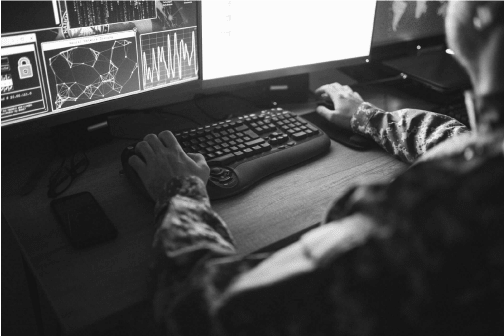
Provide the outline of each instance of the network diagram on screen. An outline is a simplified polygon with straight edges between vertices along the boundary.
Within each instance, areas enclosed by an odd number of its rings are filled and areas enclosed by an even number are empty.
[[[375,2],[370,0],[364,3],[348,1],[314,1],[313,5],[303,1],[251,1],[247,0],[179,1],[139,0],[133,1],[55,1],[9,2],[9,6],[3,6],[1,49],[1,116],[2,126],[63,112],[76,110],[100,103],[164,88],[163,94],[170,94],[169,87],[193,81],[221,78],[368,55],[369,50]],[[362,25],[352,34],[334,34],[332,43],[327,43],[327,37],[317,31],[341,30],[357,17],[363,18]]]

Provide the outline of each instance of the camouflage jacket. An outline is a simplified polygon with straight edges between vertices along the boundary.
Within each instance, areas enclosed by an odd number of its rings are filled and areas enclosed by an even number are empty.
[[[386,151],[404,161],[415,164],[388,185],[379,184],[355,186],[328,209],[323,225],[307,233],[297,242],[271,255],[236,256],[233,238],[223,220],[212,209],[203,182],[195,177],[174,179],[165,187],[165,196],[157,202],[155,212],[156,233],[154,239],[155,262],[153,267],[155,316],[163,333],[170,335],[310,335],[427,334],[435,328],[457,325],[458,335],[473,331],[479,335],[492,326],[490,322],[474,327],[466,317],[474,313],[490,314],[488,305],[481,304],[489,293],[481,290],[478,281],[486,284],[500,269],[500,285],[495,285],[502,295],[502,272],[504,263],[503,230],[498,223],[504,223],[504,134],[502,120],[493,118],[477,135],[455,120],[443,115],[417,110],[384,111],[368,103],[363,103],[351,121],[354,132],[370,137]],[[449,305],[460,305],[450,314]]]

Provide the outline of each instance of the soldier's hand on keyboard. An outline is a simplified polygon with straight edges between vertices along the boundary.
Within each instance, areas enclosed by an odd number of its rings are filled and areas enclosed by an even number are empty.
[[[157,136],[153,134],[147,135],[144,140],[138,143],[135,148],[136,155],[130,157],[128,163],[138,174],[152,199],[156,201],[163,191],[165,184],[175,177],[190,176],[196,176],[202,179],[205,184],[208,182],[210,170],[202,154],[186,154],[182,149],[173,134],[169,131],[163,131]]]
[[[359,107],[363,102],[363,100],[359,94],[347,86],[343,86],[338,83],[333,83],[322,86],[314,92],[330,104],[334,105],[333,109],[322,105],[319,105],[316,110],[318,113],[331,122],[347,130],[351,130],[350,122],[352,117],[357,111]]]

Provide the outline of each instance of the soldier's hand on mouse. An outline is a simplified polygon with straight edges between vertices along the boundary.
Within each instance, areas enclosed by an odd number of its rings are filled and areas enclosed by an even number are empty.
[[[165,184],[175,177],[197,176],[206,184],[209,178],[209,174],[210,170],[203,155],[190,153],[186,154],[182,149],[173,134],[169,131],[163,131],[157,136],[153,134],[147,135],[144,140],[138,143],[135,148],[135,152],[141,156],[143,160],[138,156],[134,155],[129,158],[129,164],[138,174],[152,199],[157,201],[164,189]]]
[[[316,110],[318,113],[331,122],[344,129],[351,130],[350,122],[352,117],[357,111],[360,105],[364,102],[361,96],[346,85],[341,85],[338,83],[333,83],[331,84],[323,85],[314,92],[325,100],[332,103],[334,106],[334,110],[324,106],[318,106]]]

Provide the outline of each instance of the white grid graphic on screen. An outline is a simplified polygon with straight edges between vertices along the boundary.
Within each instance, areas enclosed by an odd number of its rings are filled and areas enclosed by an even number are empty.
[[[160,86],[167,85],[198,78],[197,43],[196,27],[185,28],[172,30],[141,35],[140,39],[142,58],[142,81],[144,90]]]

